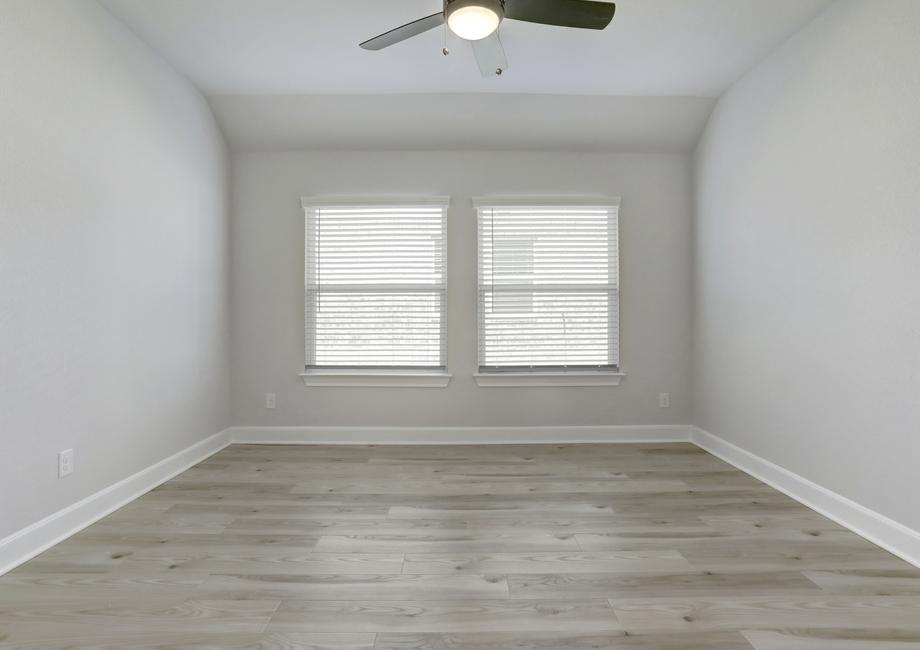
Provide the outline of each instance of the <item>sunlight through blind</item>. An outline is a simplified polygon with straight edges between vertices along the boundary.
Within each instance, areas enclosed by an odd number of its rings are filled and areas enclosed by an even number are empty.
[[[307,368],[378,369],[440,369],[446,367],[446,198],[394,204],[354,205],[336,204],[306,205],[305,306],[306,340],[306,364]]]
[[[618,209],[616,204],[528,205],[491,203],[487,200],[477,200],[479,263],[479,366],[482,371],[561,369],[618,369]]]

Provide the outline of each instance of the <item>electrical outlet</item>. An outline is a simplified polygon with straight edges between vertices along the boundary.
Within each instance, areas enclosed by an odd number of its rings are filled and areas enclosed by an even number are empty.
[[[670,394],[667,392],[659,393],[658,402],[659,408],[670,408]]]
[[[265,409],[276,409],[276,393],[265,393]]]
[[[73,473],[74,469],[74,453],[72,448],[58,453],[58,474],[59,478],[62,478]]]

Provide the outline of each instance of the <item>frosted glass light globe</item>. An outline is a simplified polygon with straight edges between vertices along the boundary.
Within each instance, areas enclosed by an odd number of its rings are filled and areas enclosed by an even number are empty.
[[[473,5],[456,8],[448,17],[448,27],[458,36],[466,40],[480,40],[490,35],[498,28],[501,18],[494,10],[483,6]]]

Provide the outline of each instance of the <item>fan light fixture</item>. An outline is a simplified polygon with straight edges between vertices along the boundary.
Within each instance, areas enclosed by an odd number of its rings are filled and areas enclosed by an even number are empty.
[[[446,4],[445,13],[448,25],[452,32],[461,38],[472,41],[480,40],[489,36],[498,28],[503,16],[502,2],[498,0],[449,0]]]
[[[497,30],[504,19],[570,28],[602,30],[609,25],[614,16],[616,8],[614,3],[608,1],[586,0],[443,0],[442,11],[428,15],[382,33],[359,44],[362,49],[378,51],[447,24],[449,29],[459,37],[469,42],[479,68],[484,77],[502,74],[509,67]],[[446,42],[442,51],[445,55],[449,53]]]

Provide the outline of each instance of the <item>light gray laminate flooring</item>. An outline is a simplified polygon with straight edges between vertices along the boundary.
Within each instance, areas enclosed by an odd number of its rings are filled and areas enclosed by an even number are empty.
[[[920,571],[690,444],[617,444],[609,445],[411,446],[231,446],[0,578],[0,648],[290,648],[370,650],[617,649],[652,650],[903,650],[920,648]]]

